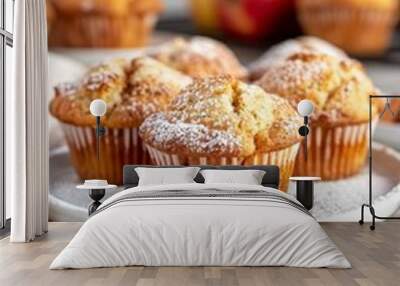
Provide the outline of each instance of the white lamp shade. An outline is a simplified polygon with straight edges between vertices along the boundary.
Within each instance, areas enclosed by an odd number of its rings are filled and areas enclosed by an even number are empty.
[[[314,105],[313,105],[312,101],[306,99],[301,101],[300,101],[297,108],[299,114],[303,117],[307,117],[311,115],[314,109]]]
[[[98,116],[104,116],[107,110],[106,102],[100,99],[96,99],[92,101],[90,105],[90,111],[92,115],[97,117]]]

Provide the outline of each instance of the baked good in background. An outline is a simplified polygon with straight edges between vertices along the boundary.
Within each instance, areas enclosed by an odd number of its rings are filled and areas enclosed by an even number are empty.
[[[63,84],[55,88],[55,96],[50,104],[50,113],[61,122],[69,149],[72,163],[80,177],[84,179],[103,178],[114,184],[122,184],[122,172],[124,164],[149,164],[150,160],[142,145],[142,141],[138,135],[138,128],[145,118],[151,114],[165,109],[173,98],[179,93],[182,88],[192,82],[191,78],[158,62],[151,58],[144,57],[135,59],[130,62],[125,60],[116,60],[105,63],[90,69],[80,82],[76,84]],[[101,119],[103,124],[106,128],[106,134],[100,139],[100,160],[97,160],[96,152],[95,118],[90,114],[89,107],[93,99],[103,99],[107,104],[107,113]]]
[[[163,10],[163,5],[161,0],[116,0],[112,1],[106,0],[47,0],[47,5],[54,7],[55,18],[52,22],[52,27],[49,33],[49,45],[53,47],[96,47],[119,48],[143,46],[147,43],[151,34],[159,13]]]
[[[52,27],[53,23],[54,22],[56,18],[55,9],[53,5],[50,1],[47,1],[46,4],[46,10],[47,28],[48,34],[52,33],[51,32]]]
[[[298,52],[321,53],[333,56],[340,58],[349,58],[344,51],[326,41],[316,37],[308,36],[302,36],[297,38],[287,40],[275,45],[270,48],[257,60],[250,64],[249,68],[249,76],[252,81],[256,80],[262,77],[266,69],[270,66],[274,64],[279,63],[285,60],[290,56]]]
[[[154,163],[161,165],[196,165],[200,164],[215,165],[276,165],[280,167],[280,190],[287,191],[288,180],[292,173],[299,146],[300,139],[297,129],[303,123],[294,108],[283,98],[273,94],[266,93],[259,86],[246,84],[231,76],[195,78],[194,82],[181,91],[180,95],[170,104],[166,111],[153,114],[144,121],[140,128],[140,135],[146,146]]]
[[[300,151],[296,162],[295,175],[318,176],[325,180],[331,180],[344,178],[359,172],[364,165],[367,154],[368,146],[369,95],[378,93],[360,63],[349,59],[339,59],[325,54],[296,53],[281,63],[273,65],[266,70],[262,78],[257,82],[265,91],[277,94],[288,100],[294,108],[302,99],[310,99],[314,104],[315,109],[310,121],[311,130],[308,141],[308,161],[304,157],[304,151]],[[374,101],[372,108],[372,114],[375,122],[378,118],[378,114],[382,107],[381,101]]]
[[[398,0],[298,0],[297,5],[298,13],[298,17],[305,33],[323,38],[343,49],[350,54],[362,56],[377,56],[383,54],[390,43],[391,37],[398,20]]]
[[[194,77],[225,75],[230,75],[239,78],[245,78],[247,75],[247,71],[240,63],[232,51],[222,43],[207,37],[196,36],[189,39],[177,38],[161,46],[152,56],[163,63],[188,75]]]

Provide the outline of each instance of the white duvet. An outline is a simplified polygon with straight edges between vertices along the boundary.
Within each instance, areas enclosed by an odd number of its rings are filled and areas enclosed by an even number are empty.
[[[262,190],[296,200],[292,197],[274,189],[260,186],[231,184],[180,184],[174,185],[136,187],[120,192],[107,200],[99,207],[104,209],[87,220],[73,239],[52,263],[49,269],[107,267],[125,266],[132,265],[159,266],[279,266],[349,268],[350,264],[313,217],[288,204],[254,198],[196,198],[156,198],[140,200],[124,201],[114,204],[110,204],[117,199],[135,192],[179,190],[201,190],[213,188],[221,190]]]

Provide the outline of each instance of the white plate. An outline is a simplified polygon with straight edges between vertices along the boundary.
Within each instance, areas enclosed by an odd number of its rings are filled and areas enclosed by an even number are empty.
[[[315,182],[315,202],[311,213],[320,221],[358,221],[360,217],[360,210],[361,204],[367,202],[368,198],[368,168],[366,167],[360,174],[343,180],[327,182]],[[51,152],[50,157],[50,219],[54,221],[74,221],[78,220],[83,221],[87,218],[87,210],[86,206],[90,204],[90,200],[86,193],[77,191],[75,187],[80,181],[69,161],[68,155],[68,151],[65,147]],[[400,189],[399,184],[400,154],[392,149],[384,146],[378,143],[374,143],[373,148],[374,168],[373,172],[374,202],[377,214],[383,216],[390,216],[400,208]],[[289,193],[295,195],[295,183],[291,182],[289,189]],[[106,198],[117,191],[117,190],[106,191]],[[370,219],[369,213],[367,211],[366,221]]]
[[[400,125],[399,123],[395,123],[380,121],[375,131],[374,136],[374,140],[382,143],[395,149],[399,150],[400,148]]]
[[[368,189],[369,184],[368,167],[367,164],[362,171],[357,175],[342,180],[315,182],[314,208],[310,212],[320,221],[358,221],[360,217],[360,208],[363,203],[367,203],[369,194]],[[377,215],[384,216],[389,216],[396,212],[400,207],[400,188],[399,184],[400,180],[400,153],[391,148],[375,142],[373,144],[373,205],[375,206]],[[290,194],[295,195],[295,183],[291,182],[289,189]],[[371,219],[369,212],[367,212],[366,221]]]

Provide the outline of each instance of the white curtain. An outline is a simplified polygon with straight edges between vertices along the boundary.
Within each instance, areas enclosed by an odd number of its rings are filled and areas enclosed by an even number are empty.
[[[17,0],[15,4],[14,41],[13,56],[14,56],[13,91],[6,99],[6,187],[11,189],[11,233],[10,242],[27,242],[32,240],[46,232],[48,227],[48,155],[47,112],[48,70],[47,33],[45,0]]]

